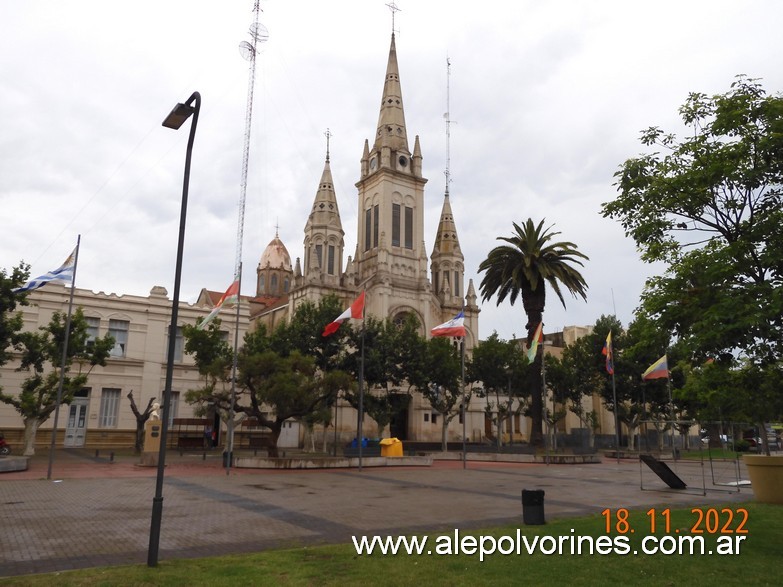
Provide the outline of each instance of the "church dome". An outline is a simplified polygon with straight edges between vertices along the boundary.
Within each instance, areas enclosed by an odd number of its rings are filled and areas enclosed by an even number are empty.
[[[262,255],[259,264],[260,269],[270,268],[275,269],[282,269],[288,271],[292,271],[292,267],[291,258],[285,246],[277,234],[274,239],[269,243]]]

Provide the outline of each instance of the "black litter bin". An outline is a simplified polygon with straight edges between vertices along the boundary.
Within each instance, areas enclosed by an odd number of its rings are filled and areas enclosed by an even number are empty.
[[[545,524],[544,509],[544,490],[528,490],[522,489],[523,521],[525,525],[541,525]]]

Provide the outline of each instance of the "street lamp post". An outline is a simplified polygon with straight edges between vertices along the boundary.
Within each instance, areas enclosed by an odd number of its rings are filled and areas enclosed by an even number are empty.
[[[153,503],[147,563],[149,567],[157,566],[159,549],[163,504],[163,480],[164,476],[168,426],[171,403],[171,393],[180,290],[188,194],[192,150],[201,102],[200,92],[194,92],[185,103],[178,103],[162,123],[163,126],[176,130],[192,115],[193,116],[186,153],[182,194],[178,242],[171,317],[168,342],[167,363],[161,426],[160,445],[158,458],[156,488]]]

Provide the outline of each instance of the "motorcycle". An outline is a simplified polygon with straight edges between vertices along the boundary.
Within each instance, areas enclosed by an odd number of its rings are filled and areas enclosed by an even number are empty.
[[[0,432],[0,456],[5,456],[11,454],[11,447],[7,443],[2,432]]]

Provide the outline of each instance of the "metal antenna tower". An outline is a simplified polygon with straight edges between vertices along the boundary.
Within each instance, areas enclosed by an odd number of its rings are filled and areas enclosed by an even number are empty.
[[[395,26],[395,13],[402,10],[398,7],[397,7],[394,1],[395,0],[393,0],[389,3],[385,5],[390,8],[390,10],[392,14],[392,33],[396,32],[395,31],[394,24]]]
[[[250,63],[246,112],[243,156],[240,189],[240,195],[237,230],[237,244],[235,262],[235,277],[238,277],[241,267],[246,195],[250,145],[252,115],[255,80],[256,58],[258,51],[258,44],[265,42],[268,38],[268,32],[265,26],[259,23],[260,0],[255,0],[254,7],[254,21],[248,30],[251,41],[243,41],[238,45],[241,56]]]
[[[447,55],[446,61],[447,65],[446,102],[446,111],[443,116],[446,123],[446,136],[447,140],[446,149],[446,167],[444,172],[446,180],[445,191],[445,195],[448,196],[449,192],[449,185],[451,181],[450,170],[450,126],[453,121],[450,118],[450,60]]]

